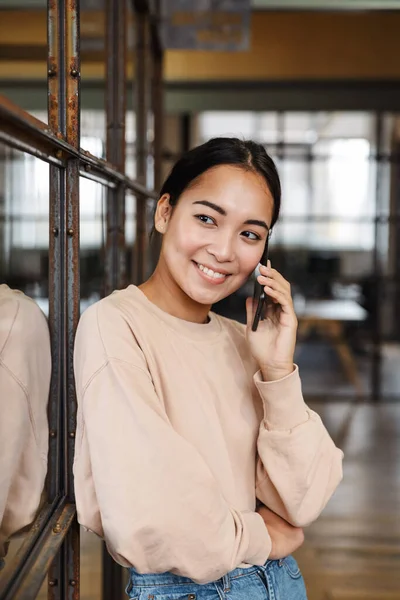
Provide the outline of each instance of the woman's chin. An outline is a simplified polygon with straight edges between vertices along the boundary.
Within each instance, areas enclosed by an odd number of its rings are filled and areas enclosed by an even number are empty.
[[[237,283],[230,280],[231,276],[226,280],[220,284],[206,281],[203,282],[201,277],[196,273],[196,280],[192,280],[192,278],[188,277],[184,280],[181,278],[177,279],[177,283],[184,293],[195,302],[202,305],[212,305],[222,300],[233,293],[240,287]],[[233,286],[233,282],[237,284]]]
[[[183,289],[188,296],[194,301],[199,304],[204,305],[208,305],[210,306],[218,302],[228,296],[232,292],[221,289],[202,289],[194,286],[189,289]]]

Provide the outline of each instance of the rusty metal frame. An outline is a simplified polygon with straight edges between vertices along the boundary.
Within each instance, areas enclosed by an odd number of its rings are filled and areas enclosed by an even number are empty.
[[[126,148],[125,136],[126,106],[126,69],[127,47],[127,4],[126,0],[116,3],[112,0],[106,0],[106,54],[107,58],[106,79],[106,120],[107,124],[106,155],[107,161],[115,166],[121,174],[125,174]],[[107,227],[105,277],[105,293],[109,294],[113,290],[122,287],[126,284],[125,231],[125,195],[126,187],[123,181],[119,181],[115,188],[107,190]]]
[[[61,293],[59,277],[60,271],[59,222],[59,204],[54,198],[61,198],[62,189],[62,171],[50,163],[49,184],[49,193],[50,197],[49,210],[49,280],[49,321],[52,339],[52,375],[49,404],[49,427],[50,431],[49,448],[49,466],[47,480],[47,491],[49,498],[56,498],[60,489],[60,452],[61,408],[59,400],[62,396],[61,371],[59,341],[62,325],[58,310],[61,303]],[[61,121],[65,112],[65,101],[60,89],[64,58],[64,47],[60,45],[59,41],[63,31],[61,20],[62,16],[58,3],[48,1],[48,108],[49,134],[61,137]],[[53,152],[60,162],[58,166],[64,167],[64,161],[61,161],[61,150],[46,149]],[[8,119],[13,122],[11,114],[15,108],[9,105]],[[17,126],[22,126],[25,117],[21,114],[21,120],[13,123]],[[36,125],[43,131],[43,127],[40,123]]]
[[[4,592],[2,596],[5,600],[15,600],[19,598],[26,600],[32,600],[37,597],[44,580],[52,562],[68,534],[74,519],[76,510],[74,504],[68,503],[63,499],[58,502],[50,518],[40,531],[37,539],[36,546],[40,548],[40,552],[31,552],[25,561],[18,573],[18,577],[14,579]]]
[[[52,401],[58,401],[57,408],[58,433],[56,478],[54,473],[50,473],[50,485],[53,493],[62,490],[64,497],[73,507],[74,495],[72,467],[73,463],[76,422],[76,406],[73,367],[73,350],[74,336],[79,317],[79,157],[66,153],[64,168],[50,167],[50,223],[49,262],[50,266],[49,307],[49,320],[52,339],[52,351],[55,368],[52,375],[51,394]],[[80,150],[80,103],[79,0],[48,0],[48,118],[51,136],[66,143],[76,151]],[[65,534],[65,539],[52,561],[42,560],[36,564],[48,569],[48,599],[79,598],[79,527],[74,510]],[[64,152],[58,148],[55,154],[64,159]],[[40,554],[46,554],[44,546]]]
[[[9,599],[11,591],[18,586],[22,576],[24,567],[31,553],[32,549],[39,539],[41,533],[57,507],[58,501],[54,501],[53,503],[45,505],[40,511],[25,537],[22,543],[13,559],[12,564],[6,563],[5,567],[1,574],[1,598]]]
[[[151,47],[153,62],[151,89],[151,107],[153,115],[154,138],[153,143],[154,175],[154,188],[158,193],[161,188],[163,176],[162,168],[163,156],[164,134],[164,97],[163,74],[163,51],[159,36],[159,21],[161,13],[161,7],[160,0],[156,0],[155,5],[156,14],[150,16]],[[153,271],[156,266],[158,261],[161,246],[161,240],[160,236],[154,236],[151,242],[150,251],[150,266]]]
[[[125,134],[126,124],[126,69],[127,47],[127,0],[116,2],[112,0],[106,0],[106,124],[106,156],[107,160],[115,166],[121,174],[125,174],[126,148]],[[106,216],[107,227],[105,257],[105,295],[110,294],[113,290],[126,286],[125,225],[125,200],[126,186],[120,181],[115,188],[107,190],[106,203],[107,207]],[[122,590],[122,568],[112,559],[103,542],[102,551],[102,595],[103,599],[115,597],[116,590]]]
[[[162,152],[163,148],[164,100],[163,75],[163,52],[158,35],[158,30],[159,24],[157,15],[153,15],[150,21],[151,40],[153,61],[153,72],[151,92],[151,103],[154,121],[154,140],[153,145],[154,167],[154,187],[156,191],[160,190],[162,182]],[[160,15],[160,0],[156,0],[156,6],[157,14]]]
[[[136,174],[137,180],[146,187],[147,161],[148,154],[147,131],[149,108],[149,82],[147,76],[149,64],[148,55],[149,17],[145,2],[136,2],[135,29],[135,62],[136,66],[134,90],[136,121]],[[138,284],[142,283],[145,278],[145,266],[147,249],[146,202],[137,197],[136,210],[136,239],[132,249],[133,280]]]
[[[147,137],[148,115],[153,111],[154,127],[154,143],[153,147],[154,169],[154,186],[156,193],[146,198],[137,197],[136,214],[136,239],[132,252],[132,280],[139,285],[146,277],[146,264],[150,262],[150,267],[154,268],[157,261],[159,248],[156,244],[149,251],[147,230],[148,226],[147,219],[148,199],[158,201],[158,194],[161,184],[162,143],[163,93],[162,71],[163,67],[163,52],[159,30],[161,14],[161,7],[160,0],[155,0],[151,3],[147,0],[131,0],[135,16],[135,62],[136,66],[134,86],[134,92],[136,119],[136,162],[137,168],[136,177],[139,182],[146,187],[147,183],[147,159],[150,153]]]
[[[107,187],[107,221],[106,292],[125,283],[125,240],[124,236],[125,194],[127,190],[133,192],[144,211],[144,221],[138,227],[143,245],[146,233],[145,208],[147,199],[157,200],[157,193],[146,188],[144,175],[133,181],[125,175],[126,51],[126,2],[117,0],[108,0],[107,7],[107,161],[99,159],[80,149],[80,95],[79,0],[48,0],[48,126],[0,95],[0,141],[47,162],[50,166],[49,255],[49,321],[51,333],[53,369],[49,405],[49,470],[46,482],[48,502],[41,510],[18,552],[0,595],[1,600],[19,597],[29,600],[35,598],[48,572],[48,598],[52,600],[79,600],[79,528],[76,517],[72,471],[76,422],[76,404],[73,371],[73,342],[79,315],[79,177],[83,176]],[[121,570],[114,569],[114,576],[108,589],[107,594],[118,593],[121,588]],[[149,28],[148,4],[143,2],[144,26],[150,32],[155,47],[156,27]],[[160,93],[162,54],[160,49],[157,89]],[[142,142],[146,136],[147,117],[141,133],[143,152],[148,153]],[[147,63],[144,58],[142,78],[146,82]],[[145,166],[147,156],[138,159]],[[144,254],[140,271],[144,272]],[[156,159],[161,160],[160,148]],[[145,167],[137,171],[143,175]],[[161,119],[161,106],[157,116]]]
[[[157,198],[157,194],[137,181],[131,179],[121,172],[112,164],[96,157],[81,149],[75,148],[66,141],[61,133],[56,135],[50,131],[47,125],[20,109],[6,98],[0,95],[0,140],[10,146],[37,157],[50,164],[65,167],[69,158],[79,158],[80,175],[109,187],[115,187],[120,183],[137,195],[147,198]]]

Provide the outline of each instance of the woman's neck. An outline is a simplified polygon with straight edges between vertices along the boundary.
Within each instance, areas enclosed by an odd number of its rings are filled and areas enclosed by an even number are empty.
[[[167,313],[178,318],[195,323],[206,323],[208,314],[211,306],[199,304],[186,295],[173,279],[169,275],[165,273],[157,266],[154,272],[148,280],[142,284],[138,286],[148,299],[151,302]]]

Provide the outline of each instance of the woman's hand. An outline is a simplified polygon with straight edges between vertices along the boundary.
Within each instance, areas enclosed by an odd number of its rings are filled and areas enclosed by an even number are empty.
[[[304,543],[304,534],[302,528],[292,526],[289,523],[265,506],[261,506],[256,510],[262,517],[266,526],[272,542],[272,548],[269,557],[272,560],[277,560],[285,557],[291,554],[299,548]]]
[[[253,303],[252,298],[247,298],[246,302],[247,322],[247,338],[252,355],[257,362],[260,368],[265,381],[271,381],[280,379],[291,373],[294,368],[293,364],[297,327],[297,320],[294,310],[290,285],[279,272],[271,268],[271,264],[268,260],[268,266],[260,266],[261,275],[257,278],[259,283],[264,286],[264,290],[271,300],[266,311],[264,319],[259,322],[257,331],[253,332],[251,329],[253,317]]]

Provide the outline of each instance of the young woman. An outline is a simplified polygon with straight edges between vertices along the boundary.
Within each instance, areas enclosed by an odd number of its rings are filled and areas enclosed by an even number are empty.
[[[127,593],[134,600],[274,600],[303,600],[306,596],[303,579],[291,553],[303,543],[303,528],[318,517],[341,479],[342,452],[336,448],[317,414],[307,407],[302,397],[298,368],[293,363],[297,324],[288,281],[269,265],[260,269],[259,281],[276,304],[255,332],[251,331],[252,300],[246,301],[248,327],[210,312],[211,305],[238,290],[260,262],[269,232],[277,220],[280,207],[280,182],[274,163],[260,144],[220,137],[190,151],[179,160],[163,185],[155,214],[155,228],[163,237],[159,262],[152,276],[139,287],[131,285],[96,303],[85,312],[78,327],[75,351],[75,368],[78,404],[78,422],[74,470],[79,523],[103,538],[116,562],[131,569]]]

